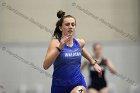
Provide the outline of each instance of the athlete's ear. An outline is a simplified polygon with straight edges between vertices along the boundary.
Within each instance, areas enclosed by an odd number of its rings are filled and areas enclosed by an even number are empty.
[[[59,27],[60,31],[62,31],[62,27],[60,25]]]

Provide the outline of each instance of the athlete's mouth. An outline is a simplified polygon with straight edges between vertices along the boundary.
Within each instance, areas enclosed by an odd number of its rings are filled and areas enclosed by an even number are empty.
[[[72,30],[68,30],[68,33],[72,33],[73,31]]]

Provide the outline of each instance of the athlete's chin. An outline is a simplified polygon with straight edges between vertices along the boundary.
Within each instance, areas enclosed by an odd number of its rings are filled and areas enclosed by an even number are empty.
[[[75,34],[73,33],[68,33],[67,35],[71,37]]]

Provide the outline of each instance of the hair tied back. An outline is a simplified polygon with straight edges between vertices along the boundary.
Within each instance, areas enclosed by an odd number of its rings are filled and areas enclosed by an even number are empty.
[[[61,10],[60,9],[57,13],[57,17],[60,18],[64,17],[65,14],[66,13]]]

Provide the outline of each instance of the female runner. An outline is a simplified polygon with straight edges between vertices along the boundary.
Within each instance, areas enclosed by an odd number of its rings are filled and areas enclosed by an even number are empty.
[[[59,19],[57,23],[56,22],[56,27],[53,35],[54,37],[50,42],[47,53],[45,57],[44,63],[43,66],[45,70],[48,69],[53,63],[54,69],[52,83],[51,89],[51,93],[86,93],[86,84],[83,76],[81,73],[81,68],[80,70],[81,62],[81,57],[84,56],[92,65],[96,70],[97,72],[101,73],[101,69],[99,65],[97,63],[96,65],[96,60],[93,59],[89,54],[84,47],[85,43],[85,42],[83,39],[73,38],[73,36],[75,32],[76,24],[76,18],[70,15],[65,15],[65,12],[61,11],[60,10],[57,14],[57,16]]]

